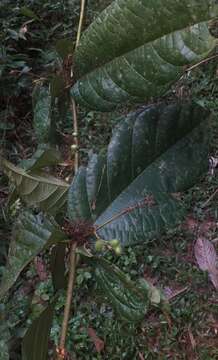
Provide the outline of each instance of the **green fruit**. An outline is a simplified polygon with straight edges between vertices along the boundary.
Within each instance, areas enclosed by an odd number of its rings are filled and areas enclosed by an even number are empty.
[[[119,246],[119,240],[117,239],[113,239],[109,241],[109,243],[112,247],[114,249]]]
[[[114,250],[115,254],[119,256],[122,254],[122,250],[121,245],[120,247],[119,245],[115,247]]]
[[[100,240],[97,240],[95,244],[95,250],[98,251],[103,251],[105,246],[105,245],[104,241]]]

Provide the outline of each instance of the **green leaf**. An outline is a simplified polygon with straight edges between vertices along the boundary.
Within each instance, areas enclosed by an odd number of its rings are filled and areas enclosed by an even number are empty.
[[[73,52],[74,44],[73,46],[73,41],[70,39],[62,39],[57,41],[55,47],[58,54],[63,60],[67,58],[67,56],[71,55]]]
[[[54,300],[40,315],[37,319],[35,319],[24,337],[22,344],[22,360],[48,360],[48,349],[49,337],[52,324],[54,310],[55,304]]]
[[[175,226],[181,219],[183,212],[181,205],[171,194],[183,191],[194,185],[200,175],[206,171],[208,163],[208,132],[207,123],[208,113],[202,108],[192,103],[166,105],[161,104],[147,107],[123,117],[114,132],[105,157],[95,155],[90,159],[86,171],[82,168],[75,177],[68,195],[68,211],[72,220],[81,219],[88,219],[87,209],[91,212],[92,218],[96,219],[95,224],[98,235],[106,240],[117,238],[123,246],[134,244],[138,242],[145,242],[169,228]]]
[[[49,89],[40,85],[37,85],[34,90],[33,93],[33,104],[34,116],[33,123],[35,132],[37,137],[38,143],[48,143],[51,133],[51,127],[52,123],[51,116],[51,105],[52,107],[51,95]]]
[[[23,161],[19,162],[19,166],[28,171],[27,171],[29,175],[33,174],[39,170],[43,169],[43,168],[56,165],[60,163],[61,159],[61,155],[59,151],[57,149],[49,147],[48,146],[44,144],[40,144],[37,149],[35,153],[33,154],[31,158],[22,160]],[[19,197],[19,195],[16,190],[16,187],[12,185],[11,191],[10,194],[7,205],[9,208]]]
[[[58,98],[65,95],[65,84],[63,76],[58,74],[53,76],[50,81],[51,94],[52,98]]]
[[[133,183],[127,194],[126,199],[122,199],[123,193],[111,205],[97,220],[95,223],[96,231],[99,237],[106,240],[110,240],[114,238],[119,239],[122,246],[131,246],[140,243],[147,243],[151,240],[157,237],[171,228],[175,228],[184,218],[185,210],[180,202],[175,199],[171,196],[164,194],[147,195],[155,205],[147,205],[146,195],[143,199],[143,190],[141,185],[137,192],[137,183]],[[134,200],[134,195],[138,195],[141,193],[141,203],[138,196]],[[123,210],[119,211],[119,207],[123,207]],[[147,189],[144,190],[145,195]]]
[[[218,14],[218,6],[216,0],[183,0],[183,2],[176,0],[116,0],[111,3],[89,27],[83,34],[75,54],[75,61],[81,73],[84,74],[97,67],[136,48],[160,38],[175,31],[181,30],[189,26],[215,18]]]
[[[65,275],[66,270],[65,265],[66,248],[66,244],[62,243],[58,244],[52,248],[51,257],[51,269],[53,285],[55,291],[57,291],[63,289],[67,286],[67,279]]]
[[[47,218],[41,214],[35,216],[25,211],[18,219],[13,230],[13,239],[10,246],[8,258],[8,263],[3,273],[3,275],[0,290],[0,297],[1,299],[14,284],[22,271],[33,259],[38,253],[52,245],[55,244],[64,239],[64,236],[54,220]]]
[[[192,65],[198,62],[204,58],[214,49],[216,42],[210,34],[205,24],[201,24],[188,30],[171,34],[128,53],[124,56],[118,58],[91,72],[79,79],[72,89],[71,94],[79,104],[88,108],[101,111],[112,111],[117,107],[127,102],[134,103],[143,103],[154,97],[160,96],[164,94],[169,90],[173,83],[180,79],[185,70],[184,65]],[[184,55],[184,48],[186,52]]]
[[[80,218],[85,220],[90,218],[91,215],[87,196],[86,185],[86,168],[81,166],[73,180],[68,193],[68,215],[70,219],[80,219]]]
[[[48,146],[44,144],[40,144],[42,145],[39,145],[36,151],[31,158],[26,160],[27,159],[23,160],[19,163],[19,167],[20,166],[26,170],[28,170],[28,174],[29,173],[40,170],[46,167],[57,165],[61,162],[61,156],[60,152],[56,149]]]
[[[215,4],[215,0],[200,0],[196,4],[196,0],[187,0],[182,3],[178,1],[168,0],[149,0],[116,0],[107,8],[100,15],[87,30],[82,37],[74,56],[75,68],[75,74],[79,74],[77,83],[72,87],[72,95],[78,103],[89,108],[102,111],[109,111],[128,101],[135,103],[143,102],[155,96],[159,96],[165,93],[175,81],[179,79],[183,73],[185,65],[190,65],[198,62],[205,57],[215,48],[216,41],[210,34],[205,22],[218,15],[218,5]]]
[[[38,16],[29,8],[25,6],[24,6],[20,8],[20,13],[25,16],[28,17],[29,17],[36,20],[40,20]]]
[[[150,286],[146,281],[142,279],[136,284],[127,278],[125,274],[118,268],[110,263],[106,260],[102,258],[95,258],[95,260],[90,259],[91,263],[93,260],[95,264],[95,274],[97,282],[100,287],[117,314],[123,321],[133,323],[141,321],[144,317],[147,312],[149,307],[151,304],[151,300],[154,295],[154,291],[159,294],[161,293],[155,288]],[[159,295],[159,304],[161,301],[161,295]]]
[[[53,177],[45,173],[38,172],[36,173],[29,173],[23,169],[15,166],[11,163],[4,159],[1,159],[1,163],[3,170],[8,177],[11,182],[16,186],[16,190],[20,197],[27,205],[32,206],[38,206],[43,210],[51,214],[55,214],[60,211],[66,202],[67,193],[69,186],[67,183],[59,179]],[[39,167],[39,162],[34,165]]]

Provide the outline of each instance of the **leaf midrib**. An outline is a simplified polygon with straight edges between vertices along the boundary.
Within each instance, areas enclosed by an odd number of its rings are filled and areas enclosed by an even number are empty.
[[[66,188],[66,190],[69,186],[69,184],[60,179],[53,178],[53,177],[46,174],[42,174],[44,175],[42,176],[35,174],[34,176],[32,175],[26,174],[28,173],[24,170],[14,165],[6,160],[2,160],[2,164],[6,167],[6,169],[10,170],[16,174],[20,175],[34,181],[44,184],[54,185]]]

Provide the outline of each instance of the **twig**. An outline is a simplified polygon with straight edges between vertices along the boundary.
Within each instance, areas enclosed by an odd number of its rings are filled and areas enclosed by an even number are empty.
[[[218,189],[216,189],[214,193],[209,197],[201,207],[201,208],[205,208],[216,195],[217,193],[218,195]]]
[[[75,279],[76,267],[76,244],[75,242],[72,246],[70,254],[70,264],[69,275],[67,292],[67,296],[64,311],[64,316],[62,324],[61,336],[60,338],[59,349],[62,353],[63,350],[63,354],[58,354],[58,360],[63,360],[63,355],[65,350],[65,346],[67,333],[69,319],[72,300],[73,291]]]
[[[79,165],[79,149],[78,130],[78,122],[77,113],[76,104],[73,98],[71,98],[71,109],[73,117],[73,133],[75,149],[74,150],[75,153],[74,158],[74,169],[75,173],[77,172]],[[83,22],[85,9],[85,0],[81,0],[81,3],[80,16],[78,28],[76,41],[75,48],[76,49],[78,45],[80,40]]]
[[[205,63],[218,57],[218,54],[217,54],[215,55],[214,55],[201,61],[198,63],[186,69],[186,72],[188,72],[201,65]]]
[[[85,0],[81,0],[81,4],[80,17],[79,22],[77,35],[75,48],[77,48],[78,45],[80,40],[82,27],[83,23],[85,8]]]

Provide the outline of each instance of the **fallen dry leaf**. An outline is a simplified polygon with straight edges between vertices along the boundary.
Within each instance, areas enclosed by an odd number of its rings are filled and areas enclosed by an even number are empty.
[[[196,342],[192,332],[190,328],[188,328],[188,334],[192,349],[194,350],[196,347]]]
[[[213,272],[209,273],[209,277],[214,286],[217,291],[218,289],[218,270],[215,272]]]
[[[104,345],[105,347],[104,341],[98,337],[94,329],[90,327],[88,329],[88,334],[93,342],[95,346],[97,352],[99,353],[104,350]]]
[[[138,355],[139,355],[139,359],[141,360],[145,360],[141,352],[139,352]]]
[[[198,238],[195,245],[194,250],[196,259],[200,269],[204,271],[208,271],[209,275],[209,277],[214,286],[217,291],[218,289],[218,270],[216,265],[217,261],[217,256],[215,248],[213,244],[209,240],[201,238]]]
[[[163,289],[164,293],[165,296],[167,300],[170,300],[181,294],[189,289],[189,288],[187,285],[186,287],[174,289],[170,287],[166,287]]]
[[[214,246],[209,240],[199,237],[196,242],[195,244],[194,251],[197,262],[201,270],[211,272],[215,272],[216,270],[217,254]]]

